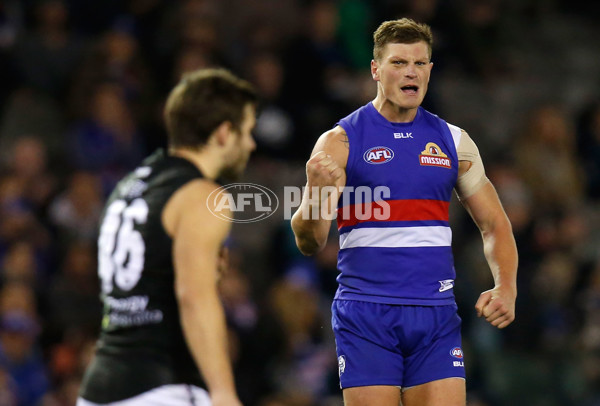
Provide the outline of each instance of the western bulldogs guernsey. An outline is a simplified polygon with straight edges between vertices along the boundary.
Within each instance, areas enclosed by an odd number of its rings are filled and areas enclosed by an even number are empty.
[[[449,226],[449,204],[458,173],[457,147],[461,136],[461,130],[419,107],[413,123],[394,123],[387,121],[370,102],[337,123],[346,131],[349,142],[349,153],[346,171],[346,190],[339,200],[337,218],[340,239],[338,289],[335,298],[390,304],[437,305],[454,304],[453,288],[455,276],[451,246],[451,230]]]
[[[174,275],[171,238],[164,231],[161,218],[164,205],[180,187],[203,176],[194,165],[185,159],[169,156],[160,149],[144,161],[141,166],[119,182],[107,203],[102,219],[98,243],[99,253],[99,274],[102,286],[102,299],[104,303],[104,314],[101,334],[97,344],[97,352],[83,379],[81,394],[83,398],[96,403],[107,403],[129,398],[162,385],[184,383],[203,387],[201,376],[184,340],[174,288]]]

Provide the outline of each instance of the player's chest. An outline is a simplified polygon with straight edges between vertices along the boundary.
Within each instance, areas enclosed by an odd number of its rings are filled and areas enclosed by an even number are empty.
[[[415,131],[411,130],[401,131],[389,131],[363,137],[360,143],[354,145],[353,163],[349,168],[352,172],[351,178],[362,184],[382,184],[399,187],[422,188],[433,187],[452,188],[456,180],[458,167],[458,163],[454,146],[450,144],[448,138],[436,131]]]

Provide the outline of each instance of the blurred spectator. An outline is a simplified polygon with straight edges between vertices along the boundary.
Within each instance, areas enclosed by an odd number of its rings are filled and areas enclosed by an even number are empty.
[[[182,54],[198,54],[197,58],[210,66],[227,66],[228,62],[223,52],[219,34],[217,30],[219,10],[222,3],[211,0],[186,0],[170,4],[163,14],[159,27],[155,27],[159,34],[156,41],[155,50],[157,62],[155,69],[160,75],[157,79],[164,78],[170,79],[173,70],[172,63],[180,58]],[[161,89],[165,94],[171,86],[168,80],[162,79]]]
[[[271,304],[276,316],[283,327],[286,344],[284,352],[273,370],[273,378],[279,390],[293,397],[300,395],[307,397],[313,401],[329,393],[330,374],[335,373],[336,356],[331,336],[325,332],[324,327],[329,322],[324,320],[319,312],[319,299],[315,292],[306,286],[284,279],[274,285],[270,293]]]
[[[147,121],[153,119],[153,108],[151,104],[155,99],[156,86],[151,75],[150,70],[142,56],[137,39],[133,33],[133,24],[126,17],[116,20],[91,47],[71,83],[71,90],[70,103],[71,113],[77,118],[84,118],[89,116],[91,110],[95,110],[94,100],[90,103],[90,94],[98,93],[99,89],[108,83],[119,89],[119,96],[128,107],[128,114],[141,125],[145,125]],[[115,108],[116,113],[121,109]]]
[[[23,27],[24,21],[24,15],[23,4],[17,0],[4,0],[0,5],[0,48],[2,51],[2,55],[8,49],[13,47],[17,37]]]
[[[12,312],[23,313],[36,320],[38,316],[37,307],[38,302],[32,287],[21,281],[6,281],[0,290],[0,315]]]
[[[102,83],[95,87],[91,97],[90,109],[88,114],[84,119],[77,121],[71,131],[66,147],[71,152],[70,157],[73,166],[78,169],[96,172],[101,177],[103,190],[107,192],[112,189],[119,179],[141,161],[145,153],[141,135],[137,123],[132,115],[123,89],[114,83]]]
[[[176,54],[175,61],[173,68],[171,84],[174,85],[182,78],[184,74],[200,69],[214,67],[215,63],[206,54],[199,52],[193,47],[184,47]]]
[[[247,21],[240,31],[240,37],[241,41],[235,41],[232,48],[235,65],[244,69],[247,60],[265,54],[280,55],[283,46],[286,42],[289,26],[287,31],[281,21],[269,21],[264,14],[254,11],[253,15],[247,16]]]
[[[293,101],[291,112],[298,127],[298,142],[293,149],[297,157],[306,157],[310,155],[311,148],[318,136],[333,126],[339,117],[345,116],[351,111],[343,102],[348,93],[352,94],[353,84],[347,69],[348,58],[340,44],[337,35],[339,20],[339,12],[336,2],[328,0],[310,0],[304,9],[302,31],[291,39],[283,55],[285,78],[283,94],[286,100]]]
[[[71,406],[75,405],[78,397],[79,388],[82,380],[79,377],[73,376],[61,382],[56,390],[51,393],[48,393],[42,400],[40,406]]]
[[[21,137],[30,136],[38,138],[48,151],[48,157],[51,162],[64,158],[64,149],[63,134],[65,125],[64,118],[64,112],[60,103],[46,95],[26,87],[20,87],[11,94],[2,112],[0,120],[0,150],[7,151],[11,149]]]
[[[45,280],[45,276],[42,272],[38,263],[33,246],[28,241],[22,240],[12,244],[9,248],[4,257],[2,263],[2,280],[4,283],[9,282],[19,282],[27,285],[36,290],[40,289],[41,282]]]
[[[69,331],[75,329],[82,332],[86,332],[91,335],[95,334],[100,323],[101,304],[98,298],[99,287],[96,269],[95,245],[83,240],[77,240],[69,244],[66,250],[61,268],[50,285],[47,293],[49,329],[57,333]]]
[[[103,191],[101,186],[99,177],[93,173],[83,172],[76,172],[69,179],[66,190],[54,200],[49,209],[49,216],[50,220],[58,229],[61,242],[77,241],[88,242],[94,241],[97,235],[97,223],[102,209],[103,197]]]
[[[265,155],[277,160],[287,158],[293,151],[292,147],[296,133],[293,119],[287,108],[281,94],[284,77],[284,68],[281,62],[275,55],[263,53],[255,55],[250,59],[249,70],[249,78],[256,87],[262,101],[254,133],[257,144],[258,154]]]
[[[41,352],[36,340],[39,330],[37,322],[25,313],[16,311],[4,312],[0,315],[0,364],[7,372],[15,383],[18,406],[35,406],[49,388],[49,383]]]
[[[567,255],[556,253],[545,257],[536,272],[534,283],[536,289],[533,293],[538,302],[541,331],[540,343],[546,350],[561,352],[570,345],[570,340],[574,332],[574,323],[575,317],[574,310],[570,305],[574,295],[574,289],[578,272],[577,265]]]
[[[43,212],[50,200],[56,192],[58,187],[58,181],[48,166],[48,159],[46,147],[37,136],[23,136],[16,139],[6,158],[9,171],[23,184],[23,197],[32,206],[32,210],[41,220]]]
[[[15,45],[15,63],[24,84],[48,94],[58,100],[62,100],[66,94],[70,78],[81,59],[84,44],[82,40],[73,34],[68,27],[69,10],[63,0],[45,0],[36,2],[34,11],[35,23],[33,30],[24,32]]]
[[[545,105],[533,110],[527,119],[527,123],[516,149],[517,164],[532,193],[538,210],[544,210],[550,212],[562,209],[582,200],[583,195],[584,173],[581,168],[580,161],[576,155],[573,123],[566,116],[564,111],[554,106]]]
[[[49,259],[50,254],[49,250],[51,242],[49,233],[37,219],[33,211],[31,203],[25,197],[25,186],[23,178],[12,176],[0,177],[0,257],[1,259],[15,242],[24,241],[35,249],[35,254],[38,259]],[[41,272],[38,276],[42,276]]]
[[[14,381],[4,367],[0,367],[0,404],[8,406],[17,406],[17,390],[16,385]]]
[[[506,27],[502,25],[501,0],[464,0],[459,13],[457,15],[459,19],[454,26],[457,35],[454,39],[460,46],[453,49],[460,52],[459,57],[455,60],[461,62],[461,68],[469,74],[476,75],[485,81],[493,81],[504,75],[510,68],[507,64],[507,58],[502,57],[504,50],[504,35],[506,31]]]
[[[229,322],[237,330],[245,331],[252,330],[256,327],[258,315],[256,305],[253,301],[250,295],[250,287],[247,278],[234,266],[225,272],[220,281],[220,293]]]

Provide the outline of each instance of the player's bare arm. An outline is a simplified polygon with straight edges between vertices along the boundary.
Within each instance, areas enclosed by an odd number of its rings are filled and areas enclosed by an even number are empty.
[[[326,243],[332,219],[321,216],[307,216],[306,213],[320,213],[323,207],[332,209],[336,207],[339,194],[320,194],[316,197],[313,193],[320,193],[324,187],[334,187],[338,190],[344,186],[346,181],[346,175],[345,170],[348,158],[349,147],[347,135],[342,127],[338,126],[323,134],[317,141],[306,166],[307,183],[301,204],[292,218],[291,224],[299,250],[305,255],[313,255],[322,250]]]
[[[163,212],[163,223],[167,232],[173,239],[173,253],[175,272],[175,289],[181,316],[181,323],[188,346],[207,384],[213,406],[241,406],[236,394],[232,370],[227,347],[227,332],[224,311],[218,294],[217,285],[219,274],[218,270],[222,245],[230,229],[230,223],[212,215],[207,206],[209,194],[215,190],[218,185],[206,180],[197,180],[190,183],[180,189],[169,201]]]
[[[475,306],[479,317],[483,316],[493,325],[499,328],[503,328],[509,325],[515,318],[515,302],[517,293],[516,278],[518,263],[518,254],[510,222],[501,204],[500,200],[494,187],[484,175],[483,165],[477,149],[475,145],[464,131],[463,136],[466,145],[460,144],[459,149],[459,159],[463,158],[459,163],[459,178],[457,190],[462,203],[473,219],[482,234],[485,256],[494,277],[495,287],[481,294]]]

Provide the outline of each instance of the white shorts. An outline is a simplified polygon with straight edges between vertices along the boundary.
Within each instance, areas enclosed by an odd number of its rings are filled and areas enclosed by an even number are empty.
[[[159,387],[127,399],[105,404],[99,404],[88,401],[80,397],[77,401],[76,406],[171,406],[211,406],[210,398],[207,391],[196,386],[183,384],[174,384]]]

